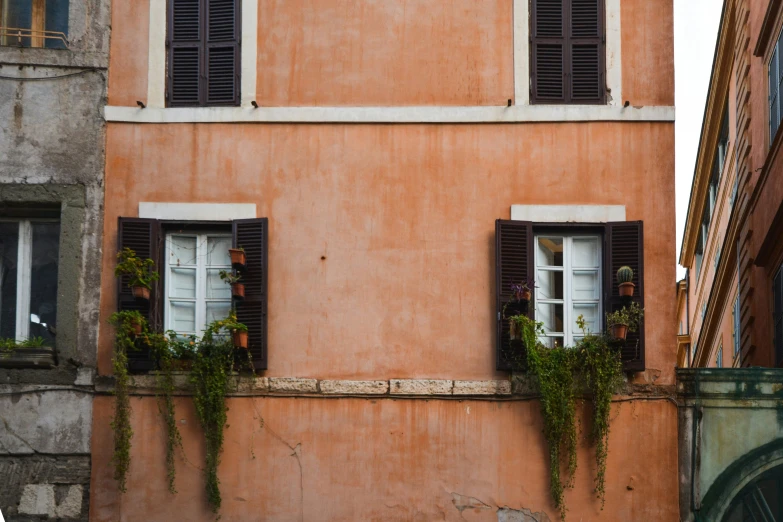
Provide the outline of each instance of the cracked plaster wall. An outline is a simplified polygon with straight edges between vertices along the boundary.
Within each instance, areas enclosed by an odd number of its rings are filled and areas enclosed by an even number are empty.
[[[228,400],[228,425],[219,473],[223,502],[220,519],[226,522],[250,520],[289,521],[330,520],[548,522],[560,519],[550,501],[546,452],[537,400],[414,399],[402,397],[388,398],[237,397]],[[176,411],[185,449],[176,456],[178,495],[169,494],[166,485],[164,429],[154,396],[132,398],[133,435],[127,493],[120,495],[112,475],[111,396],[95,398],[94,409],[92,520],[96,522],[122,520],[202,520],[207,518],[203,479],[203,436],[189,397],[176,398]],[[614,404],[607,475],[607,497],[604,511],[593,493],[594,454],[587,443],[580,442],[579,465],[574,487],[566,492],[570,519],[590,521],[677,520],[677,408],[668,400],[641,400]],[[582,413],[581,424],[588,426],[587,412]]]
[[[107,0],[69,0],[69,50],[0,47],[0,208],[7,203],[59,205],[61,225],[57,323],[57,365],[52,369],[0,369],[0,507],[7,520],[87,520],[89,516],[90,454],[92,403],[92,378],[96,362],[103,221],[103,186],[105,155],[105,124],[101,113],[106,100],[111,1]]]

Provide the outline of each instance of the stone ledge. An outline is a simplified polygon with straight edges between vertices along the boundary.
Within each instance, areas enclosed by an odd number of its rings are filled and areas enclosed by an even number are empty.
[[[390,393],[393,395],[452,395],[453,380],[417,379],[392,379],[390,382]]]
[[[322,393],[327,394],[364,395],[372,395],[377,394],[382,395],[388,393],[389,389],[389,381],[358,381],[336,380],[324,380],[320,382],[320,389]]]
[[[269,390],[272,392],[297,393],[318,393],[318,379],[278,377],[273,377],[268,379],[269,385]]]
[[[494,380],[492,381],[454,381],[453,390],[453,395],[511,395],[511,382],[507,380]]]

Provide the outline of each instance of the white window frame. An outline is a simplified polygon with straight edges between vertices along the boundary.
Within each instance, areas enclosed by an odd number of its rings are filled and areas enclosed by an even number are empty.
[[[597,320],[600,328],[603,311],[602,292],[603,280],[603,249],[602,236],[597,234],[571,233],[549,232],[543,231],[535,235],[534,256],[535,274],[537,279],[539,271],[563,272],[563,299],[544,299],[536,295],[535,306],[535,315],[537,322],[539,319],[538,304],[563,304],[563,330],[562,335],[564,346],[573,346],[576,339],[582,337],[581,333],[574,333],[573,330],[577,317],[571,317],[574,304],[597,304]],[[572,278],[574,270],[572,263],[573,239],[596,239],[600,249],[598,258],[597,273],[598,286],[597,290],[598,300],[574,299],[572,291]],[[563,241],[563,267],[539,266],[538,257],[538,250],[539,240],[543,237],[561,237]],[[545,334],[541,338],[561,338],[559,334]],[[575,270],[590,269],[586,267],[579,267]]]
[[[30,218],[28,219],[0,219],[1,223],[18,223],[19,227],[18,235],[16,295],[16,314],[15,339],[20,342],[28,339],[30,334],[30,324],[31,314],[30,310],[31,300],[33,233],[32,223],[59,223],[59,220],[42,218],[38,219]]]
[[[172,327],[171,301],[180,302],[195,302],[195,335],[201,335],[207,325],[206,310],[208,302],[227,302],[222,298],[207,298],[207,269],[216,269],[231,270],[231,265],[207,265],[207,251],[208,237],[233,238],[231,233],[196,231],[183,231],[179,232],[170,232],[166,233],[165,245],[166,269],[164,285],[164,330],[178,331]],[[195,266],[196,274],[195,298],[170,298],[171,268],[181,268],[178,264],[172,263],[172,240],[173,236],[188,237],[194,237],[196,241],[196,262]]]

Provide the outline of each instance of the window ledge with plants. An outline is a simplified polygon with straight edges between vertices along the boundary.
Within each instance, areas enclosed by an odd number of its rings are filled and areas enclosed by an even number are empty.
[[[603,508],[605,500],[605,475],[609,448],[610,414],[614,395],[621,391],[624,379],[621,351],[626,342],[627,332],[637,332],[643,320],[643,309],[632,299],[634,290],[633,269],[623,265],[617,272],[619,294],[624,300],[623,306],[613,312],[606,314],[606,332],[589,332],[584,316],[578,316],[576,322],[583,335],[571,346],[547,346],[540,340],[544,338],[544,324],[529,316],[532,293],[536,283],[532,280],[510,285],[512,299],[503,309],[503,320],[509,321],[511,369],[528,372],[530,383],[539,396],[544,425],[544,434],[549,451],[550,467],[550,493],[564,521],[567,510],[563,490],[572,487],[577,465],[578,428],[576,419],[577,401],[592,403],[592,425],[589,429],[589,437],[595,447],[596,461],[595,493]]]
[[[56,354],[55,347],[47,345],[47,341],[42,337],[32,337],[21,341],[11,339],[0,339],[0,368],[37,369],[48,369],[54,367],[56,362],[55,358]]]

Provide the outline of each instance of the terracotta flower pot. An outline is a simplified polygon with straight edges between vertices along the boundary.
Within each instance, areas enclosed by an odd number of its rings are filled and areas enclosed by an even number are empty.
[[[521,300],[526,301],[530,301],[531,297],[532,294],[530,290],[523,290],[521,294]]]
[[[246,262],[246,255],[244,251],[240,249],[229,249],[229,252],[231,259],[232,266],[237,269],[244,269]]]
[[[248,332],[244,331],[232,331],[233,344],[237,348],[248,349]]]
[[[623,297],[632,297],[634,293],[635,283],[629,282],[619,284],[619,295]]]
[[[243,300],[245,296],[245,285],[242,283],[231,283],[232,296],[234,299]]]
[[[139,322],[131,322],[130,325],[133,329],[134,333],[136,336],[140,336],[142,333],[142,324]]]
[[[150,297],[150,289],[146,287],[142,286],[133,286],[132,291],[134,298],[138,300],[145,300],[149,301]]]
[[[628,325],[620,324],[615,324],[611,326],[612,336],[616,339],[621,340],[625,340],[627,335],[628,329]]]

